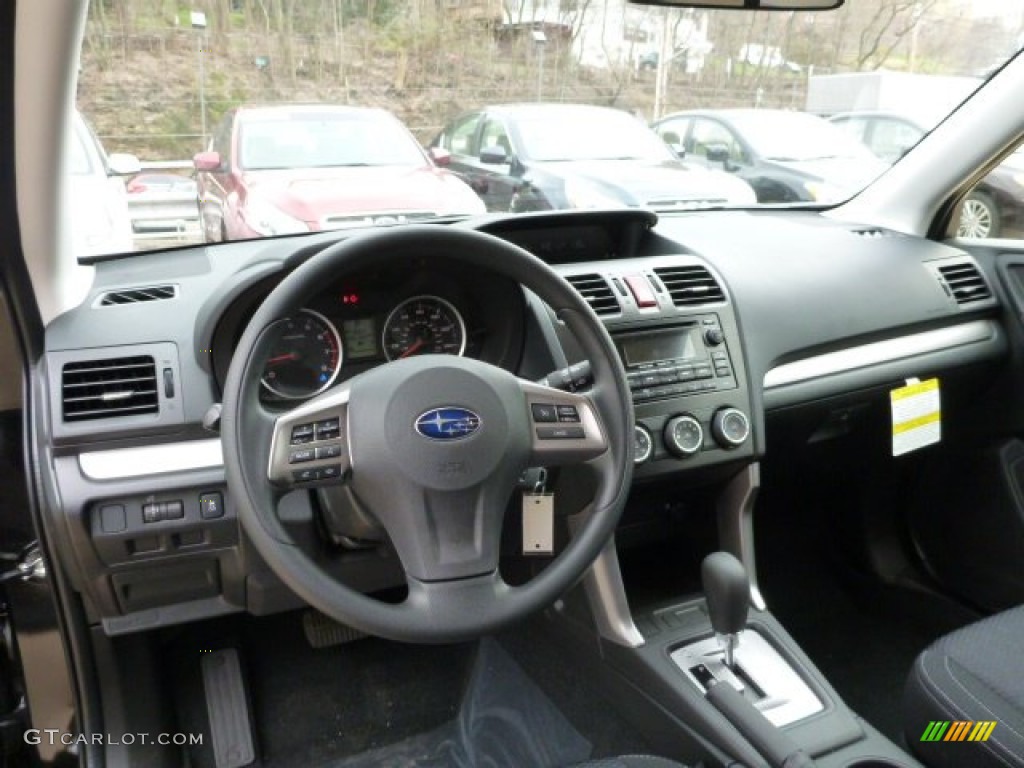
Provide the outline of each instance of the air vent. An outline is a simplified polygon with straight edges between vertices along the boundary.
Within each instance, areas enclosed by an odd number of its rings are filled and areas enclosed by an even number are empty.
[[[962,305],[990,298],[991,293],[984,279],[975,265],[969,262],[938,267],[938,272],[949,288],[958,305]]]
[[[567,277],[568,281],[589,304],[598,315],[605,315],[618,314],[620,310],[619,303],[607,281],[601,275],[593,274],[574,275]]]
[[[112,291],[103,294],[98,302],[98,306],[112,306],[170,299],[174,298],[178,292],[175,285],[162,285]]]
[[[67,363],[62,368],[62,405],[64,422],[69,422],[123,416],[157,413],[159,409],[156,369],[153,356],[138,356]]]
[[[699,266],[656,268],[655,273],[661,280],[669,292],[675,306],[679,307],[700,305],[723,301],[724,297],[723,291],[715,279],[706,268]]]

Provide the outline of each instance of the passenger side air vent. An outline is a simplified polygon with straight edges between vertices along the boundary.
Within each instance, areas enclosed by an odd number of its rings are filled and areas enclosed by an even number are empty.
[[[98,306],[113,306],[170,299],[175,298],[178,292],[175,285],[160,285],[147,287],[111,291],[103,294],[97,302]]]
[[[619,303],[607,281],[600,275],[591,272],[591,274],[573,275],[567,277],[568,281],[588,303],[598,315],[606,315],[617,314],[621,311]]]
[[[658,268],[653,271],[663,283],[670,294],[675,306],[680,307],[693,306],[723,301],[724,293],[715,279],[705,267],[696,265],[686,266]]]
[[[159,411],[156,365],[152,356],[135,356],[118,358],[66,363],[62,369],[62,413],[65,422],[155,413]]]
[[[950,290],[958,305],[962,305],[990,298],[992,294],[978,268],[973,264],[968,262],[938,267],[938,272]]]

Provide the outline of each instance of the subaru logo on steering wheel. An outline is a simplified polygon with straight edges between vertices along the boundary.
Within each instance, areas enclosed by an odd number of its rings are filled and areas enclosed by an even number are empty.
[[[453,406],[443,406],[426,411],[415,420],[415,428],[417,432],[428,439],[444,441],[458,440],[469,436],[478,431],[481,425],[481,419],[477,414],[467,409]]]

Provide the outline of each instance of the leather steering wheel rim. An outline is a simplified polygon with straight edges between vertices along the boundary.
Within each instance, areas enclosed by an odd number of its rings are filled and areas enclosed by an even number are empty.
[[[437,225],[413,225],[359,234],[330,245],[293,270],[269,294],[252,317],[237,346],[225,382],[221,431],[229,497],[252,544],[277,576],[301,598],[335,620],[371,634],[408,642],[452,642],[493,632],[553,603],[585,573],[614,533],[628,493],[632,476],[633,408],[625,374],[614,345],[601,320],[573,288],[544,262],[509,242],[472,230]],[[413,579],[403,557],[410,588],[408,599],[399,604],[379,602],[329,577],[289,536],[275,513],[280,494],[268,478],[267,457],[278,418],[259,401],[260,378],[272,339],[271,327],[292,315],[323,286],[365,267],[379,267],[393,257],[423,258],[440,257],[487,269],[516,281],[542,299],[575,336],[591,366],[594,385],[581,402],[590,403],[606,442],[603,453],[585,462],[596,471],[596,489],[584,522],[558,557],[523,586],[507,586],[495,571],[470,578],[436,581]],[[490,365],[450,361],[453,374],[471,378]],[[521,408],[526,430],[534,430],[526,400]],[[518,419],[519,405],[505,403],[507,413]],[[503,511],[515,487],[510,487],[499,512]],[[360,465],[352,466],[352,479],[359,478]],[[361,437],[354,433],[346,438],[358,445]]]

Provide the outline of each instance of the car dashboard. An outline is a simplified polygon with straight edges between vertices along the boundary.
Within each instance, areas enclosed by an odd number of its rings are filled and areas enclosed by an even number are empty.
[[[644,210],[487,216],[444,226],[471,227],[510,241],[547,262],[583,295],[603,322],[623,360],[636,414],[634,486],[666,486],[681,494],[690,486],[722,481],[773,452],[766,426],[770,414],[808,412],[841,396],[1003,359],[1009,350],[992,281],[971,255],[946,245],[803,211],[697,211],[658,216]],[[340,238],[336,234],[192,247],[100,262],[89,298],[48,326],[45,355],[32,382],[49,408],[35,413],[34,438],[40,451],[45,523],[91,618],[113,635],[236,611],[260,614],[295,606],[297,599],[272,574],[247,543],[227,488],[217,429],[217,407],[235,346],[258,304],[291,270]],[[492,274],[410,254],[389,266],[346,275],[321,289],[288,323],[264,370],[261,398],[268,408],[283,410],[390,360],[424,352],[468,355],[535,381],[584,361],[565,326],[530,291]],[[400,573],[393,559],[356,545],[336,556],[320,552],[322,567],[366,591],[393,586]],[[301,522],[332,503],[301,489],[283,499],[280,516]]]

